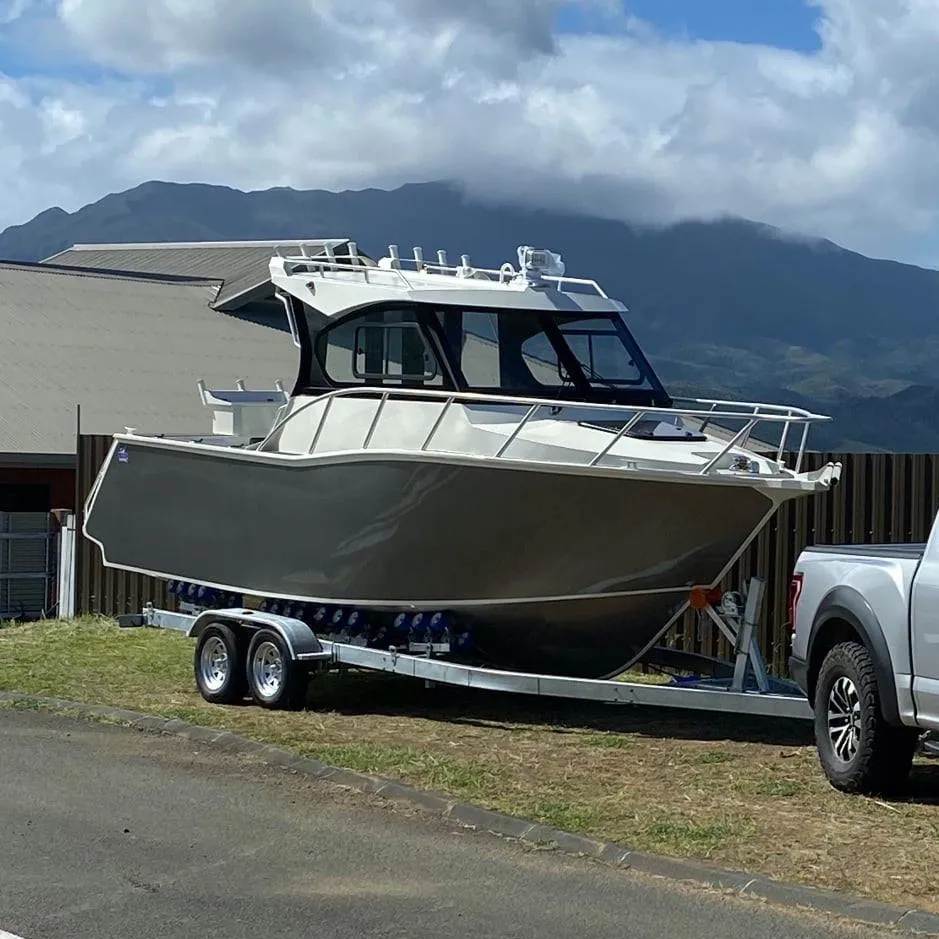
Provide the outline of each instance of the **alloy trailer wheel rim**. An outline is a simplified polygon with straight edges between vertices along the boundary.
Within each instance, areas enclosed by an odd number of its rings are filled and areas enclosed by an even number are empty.
[[[845,676],[841,676],[834,683],[829,694],[827,724],[829,737],[834,754],[842,763],[851,763],[859,750],[861,735],[861,708],[859,695],[853,681]]]
[[[258,693],[265,698],[275,697],[281,689],[283,682],[284,663],[281,653],[277,646],[271,641],[262,641],[256,649],[252,661],[252,669],[254,685]]]
[[[223,640],[216,636],[212,636],[204,644],[200,659],[200,669],[202,682],[210,692],[218,692],[223,687],[229,676],[231,665],[227,649]]]

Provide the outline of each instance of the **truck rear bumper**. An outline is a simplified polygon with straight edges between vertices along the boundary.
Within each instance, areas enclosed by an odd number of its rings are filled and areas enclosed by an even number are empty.
[[[797,684],[804,694],[808,695],[807,664],[804,660],[795,656],[790,656],[788,662],[789,671],[793,681]]]

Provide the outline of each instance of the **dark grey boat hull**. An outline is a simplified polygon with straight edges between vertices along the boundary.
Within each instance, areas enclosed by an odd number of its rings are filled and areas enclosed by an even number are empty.
[[[472,620],[477,644],[493,665],[589,677],[606,676],[626,667],[657,638],[686,600],[688,586],[713,584],[772,509],[771,501],[754,487],[638,479],[455,461],[362,456],[345,459],[325,458],[301,467],[275,457],[262,462],[227,455],[129,442],[113,453],[88,508],[84,532],[102,546],[106,565],[266,596],[380,608],[451,609]]]

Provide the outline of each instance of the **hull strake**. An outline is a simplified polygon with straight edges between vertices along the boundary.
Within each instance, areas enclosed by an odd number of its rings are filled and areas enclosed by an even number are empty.
[[[650,480],[552,471],[520,471],[505,463],[493,465],[386,457],[295,465],[282,461],[251,461],[137,442],[121,442],[119,459],[112,457],[91,504],[84,532],[101,546],[108,565],[266,596],[382,607],[459,608],[473,620],[475,640],[495,665],[594,677],[609,674],[631,663],[662,631],[684,603],[689,585],[714,583],[772,509],[772,501],[753,487]]]

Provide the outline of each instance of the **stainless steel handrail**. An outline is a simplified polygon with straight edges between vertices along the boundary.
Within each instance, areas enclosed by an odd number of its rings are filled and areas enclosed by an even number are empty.
[[[643,415],[640,411],[627,421],[621,429],[603,449],[598,452],[588,465],[593,466],[597,465],[602,459],[613,447],[627,433],[641,420]]]
[[[806,422],[803,426],[803,431],[795,465],[794,472],[798,474],[801,470],[802,463],[804,456],[808,433],[809,424]]]
[[[755,417],[772,423],[783,423],[789,420],[799,423],[832,421],[831,417],[792,406],[750,402],[741,402],[692,398],[674,400],[687,400],[700,407],[663,407],[621,404],[609,404],[565,399],[443,390],[424,388],[363,386],[341,388],[326,392],[302,406],[331,398],[348,397],[378,397],[387,393],[392,396],[442,400],[452,399],[459,402],[524,406],[535,404],[556,408],[586,410],[612,414],[641,411],[646,415],[709,417],[747,419]],[[710,411],[712,405],[732,406],[739,409],[732,411]]]
[[[330,396],[326,402],[320,421],[309,448],[309,453],[313,453],[324,429],[332,405],[335,398]],[[290,416],[295,416],[297,412],[296,412],[278,423],[277,427],[282,427],[286,423]],[[306,409],[303,408],[297,410]]]
[[[302,271],[306,274],[323,276],[328,273],[359,274],[368,284],[382,280],[371,275],[390,275],[384,280],[395,280],[408,289],[427,286],[426,281],[416,280],[413,275],[428,274],[459,280],[468,280],[463,271],[485,274],[492,286],[504,286],[509,283],[504,270],[476,267],[464,268],[460,265],[444,265],[424,260],[418,262],[406,257],[396,259],[394,266],[383,267],[352,263],[345,255],[341,260],[323,255],[307,256],[299,255],[277,255],[284,265],[284,272],[289,275]],[[541,280],[554,284],[558,292],[565,293],[565,284],[591,288],[601,299],[611,299],[596,280],[564,275],[542,275]],[[513,276],[519,273],[513,269]]]
[[[785,445],[791,424],[788,422],[784,425],[779,444],[778,446],[776,458],[777,462],[782,462]]]
[[[342,274],[347,276],[342,279],[351,280],[350,275],[357,275],[368,284],[375,284],[379,286],[389,286],[388,282],[397,281],[398,285],[406,289],[412,289],[413,285],[404,272],[397,268],[382,268],[360,264],[343,263],[318,257],[312,258],[288,257],[283,259],[285,266],[284,270],[288,276],[300,273],[302,268],[307,268],[301,272],[308,276],[318,276],[323,277],[327,274]]]
[[[543,405],[539,404],[533,404],[522,419],[511,433],[506,439],[495,455],[497,459],[501,457],[518,436],[523,428],[527,425],[534,415],[540,410]]]
[[[382,396],[377,407],[374,415],[363,443],[363,449],[368,449],[370,443],[376,429],[382,413],[388,400],[390,393],[386,392]]]
[[[454,404],[525,407],[526,411],[494,456],[500,458],[542,408],[551,408],[557,419],[583,421],[582,412],[586,411],[600,419],[604,417],[630,415],[624,424],[588,463],[595,467],[640,420],[651,418],[671,420],[677,417],[702,419],[702,428],[717,419],[742,420],[745,424],[705,466],[701,473],[709,473],[735,446],[742,446],[759,424],[783,425],[780,444],[777,450],[777,462],[782,462],[784,444],[793,424],[803,428],[794,471],[800,473],[810,424],[830,421],[831,417],[790,406],[750,402],[737,402],[715,399],[677,399],[691,402],[695,407],[663,407],[606,404],[472,392],[439,391],[434,389],[357,387],[334,390],[306,401],[278,420],[258,449],[265,450],[269,441],[301,413],[314,405],[326,402],[308,451],[312,454],[320,440],[333,403],[340,398],[379,398],[379,403],[371,422],[363,446],[368,448],[387,403],[392,397],[442,402],[441,411],[419,449],[426,452],[437,434],[445,418]],[[567,418],[556,414],[566,409],[578,412],[575,418]]]
[[[742,441],[748,438],[754,427],[758,422],[756,419],[750,421],[727,443],[725,447],[702,468],[701,475],[706,475],[732,450],[734,446],[742,445]]]
[[[447,400],[441,410],[440,414],[434,423],[429,433],[421,447],[421,451],[426,451],[429,446],[431,441],[436,434],[439,428],[442,424],[454,400],[452,394]]]

